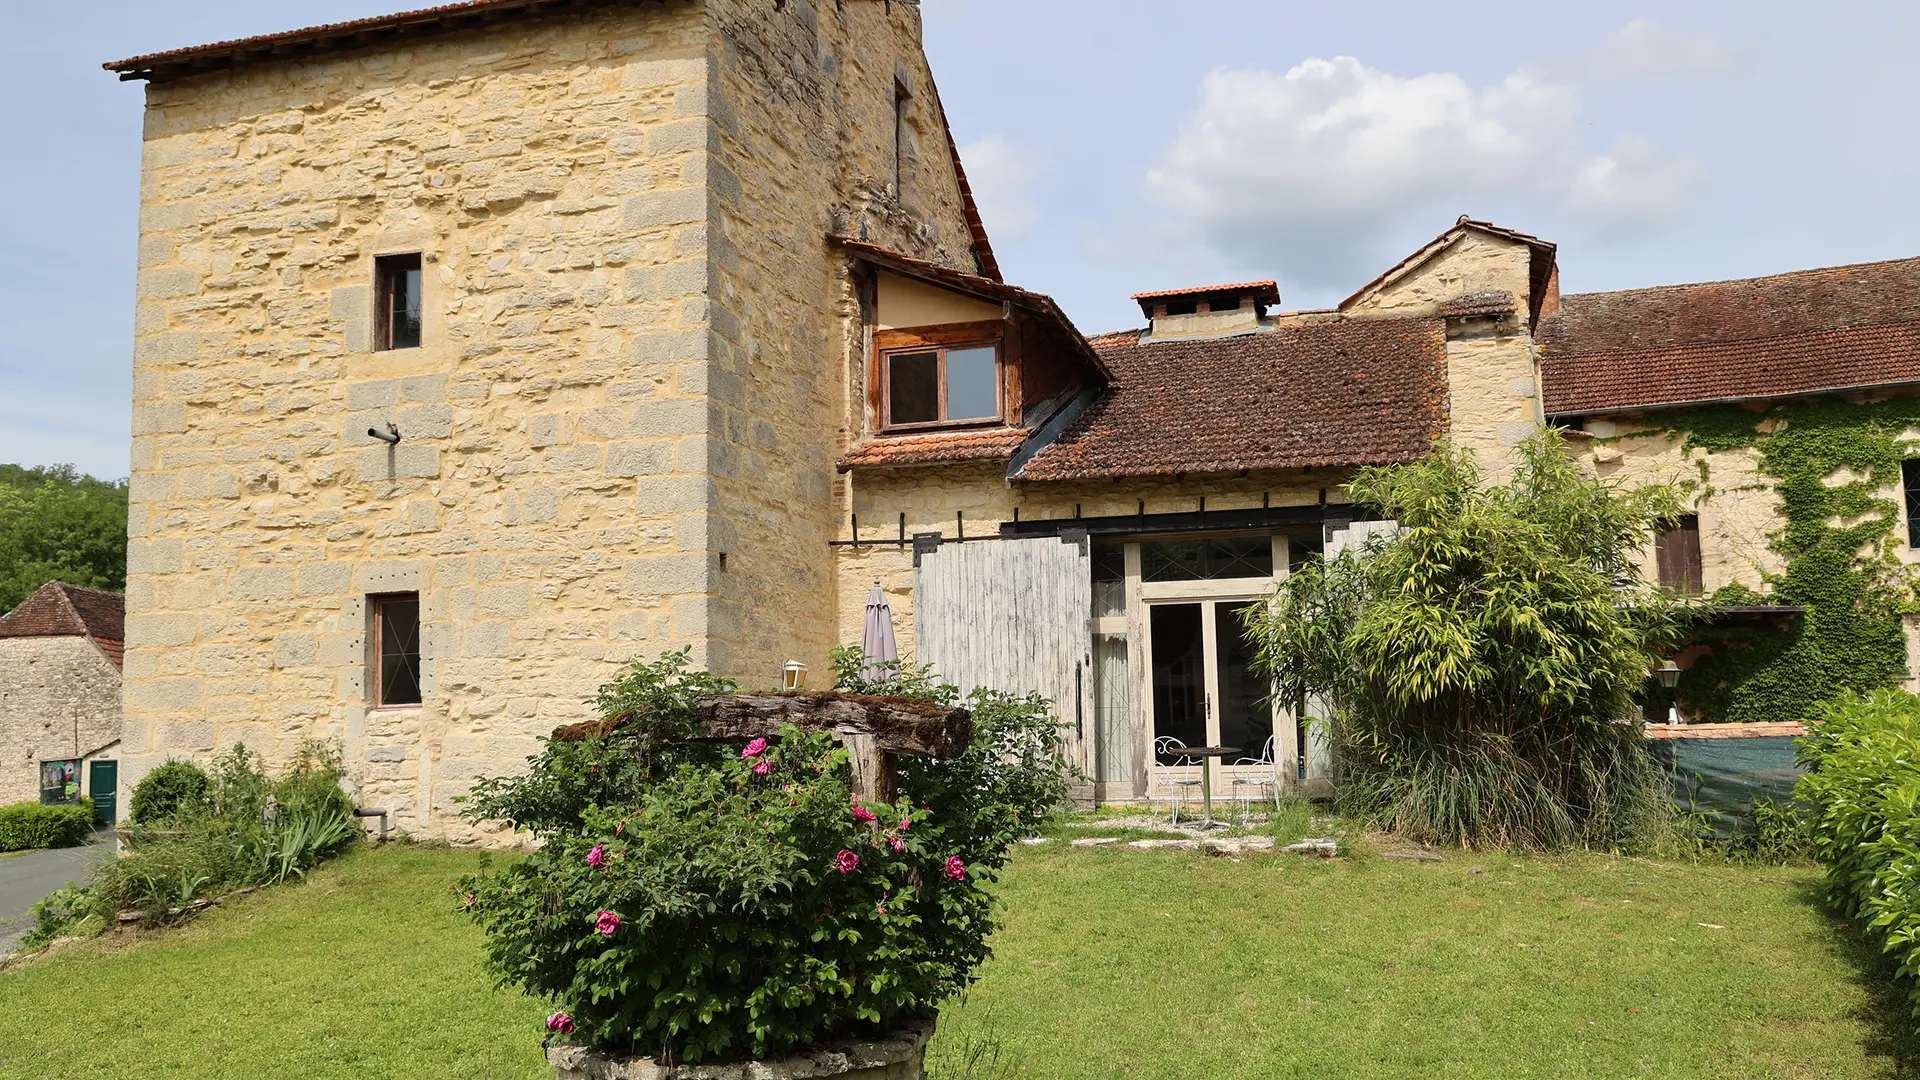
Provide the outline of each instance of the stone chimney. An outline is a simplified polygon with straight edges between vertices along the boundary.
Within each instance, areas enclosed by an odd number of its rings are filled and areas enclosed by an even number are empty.
[[[1269,306],[1279,304],[1277,282],[1271,280],[1136,294],[1132,297],[1151,321],[1150,341],[1215,337],[1257,332],[1261,328]]]

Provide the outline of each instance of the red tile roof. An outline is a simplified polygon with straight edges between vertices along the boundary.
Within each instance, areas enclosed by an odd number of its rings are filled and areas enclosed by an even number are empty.
[[[1559,312],[1541,328],[1543,394],[1548,414],[1569,415],[1695,404],[1732,399],[1767,399],[1851,389],[1920,384],[1920,258],[1811,270],[1753,279],[1563,296]]]
[[[1138,331],[1103,337],[1093,343],[1115,374],[1115,384],[1058,438],[1019,469],[1015,479],[1033,481],[1349,466],[1409,461],[1425,455],[1446,426],[1445,319],[1432,317],[1330,321],[1227,338],[1142,344]]]
[[[121,662],[124,639],[124,597],[119,594],[74,586],[55,581],[44,585],[10,612],[0,616],[0,638],[89,636],[118,667]]]
[[[103,64],[104,69],[119,72],[122,80],[140,79],[159,80],[262,61],[293,58],[316,53],[360,48],[397,35],[454,30],[490,24],[505,18],[550,14],[593,3],[603,4],[654,2],[659,0],[468,0],[457,3],[142,55]]]
[[[898,436],[881,436],[867,440],[840,460],[838,464],[841,471],[871,468],[886,468],[976,461],[1009,459],[1030,434],[1028,429],[995,428],[990,429]]]

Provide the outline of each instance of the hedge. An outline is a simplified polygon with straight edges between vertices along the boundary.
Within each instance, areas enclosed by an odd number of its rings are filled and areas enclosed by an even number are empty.
[[[76,846],[86,842],[93,830],[95,809],[90,805],[44,805],[36,803],[20,803],[0,807],[0,852]]]
[[[1920,975],[1920,696],[1883,689],[1868,695],[1847,695],[1830,704],[1802,742],[1799,757],[1809,770],[1794,790],[1811,808],[1811,829],[1818,854],[1827,869],[1827,892],[1830,902],[1881,942],[1885,951],[1897,957],[1900,974],[1910,980]],[[1920,1014],[1920,986],[1908,991]]]

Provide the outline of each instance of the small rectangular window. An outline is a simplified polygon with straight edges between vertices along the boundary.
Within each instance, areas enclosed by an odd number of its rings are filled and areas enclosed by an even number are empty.
[[[417,592],[370,597],[374,660],[373,703],[376,707],[398,707],[417,706],[422,703],[419,599]]]
[[[422,343],[422,259],[419,253],[376,257],[376,350],[418,349]]]
[[[1909,459],[1902,462],[1902,476],[1910,547],[1920,548],[1920,459]]]
[[[947,424],[984,423],[1000,420],[1002,412],[998,345],[987,343],[896,351],[882,354],[885,394],[883,427],[894,428]]]
[[[1655,539],[1656,566],[1659,584],[1684,594],[1695,595],[1702,593],[1702,562],[1698,516],[1686,515],[1663,526]]]
[[[1242,578],[1271,578],[1273,574],[1272,540],[1263,535],[1207,539],[1146,542],[1142,544],[1142,580],[1152,582],[1215,580]]]

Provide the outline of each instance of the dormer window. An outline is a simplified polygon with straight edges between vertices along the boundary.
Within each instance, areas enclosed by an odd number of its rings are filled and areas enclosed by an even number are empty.
[[[969,425],[995,423],[1004,417],[1000,388],[1000,346],[994,341],[935,346],[915,346],[881,351],[880,361],[883,411],[882,424],[888,431],[947,425]]]

